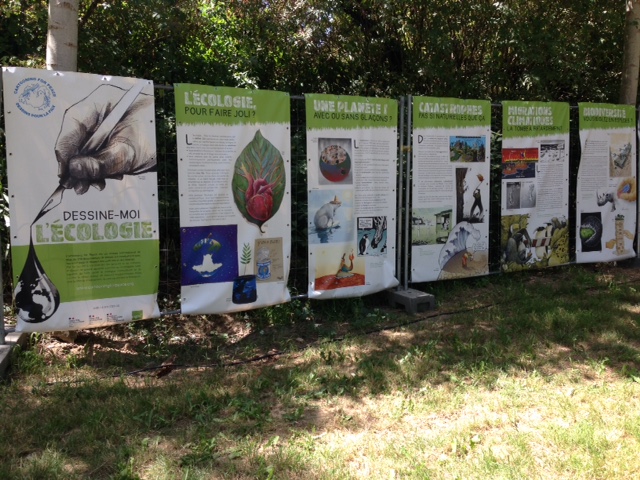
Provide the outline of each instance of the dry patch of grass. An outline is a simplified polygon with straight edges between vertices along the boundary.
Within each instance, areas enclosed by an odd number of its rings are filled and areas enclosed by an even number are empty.
[[[449,283],[436,296],[439,310],[411,317],[372,302],[357,301],[316,306],[301,303],[260,313],[212,318],[196,317],[190,326],[181,318],[81,333],[76,344],[65,344],[44,336],[34,336],[31,350],[17,353],[11,382],[0,387],[0,421],[5,428],[0,438],[0,478],[289,478],[293,479],[378,478],[634,478],[640,474],[640,413],[640,339],[636,272],[599,267],[559,269],[539,275]],[[175,354],[175,369],[159,379],[153,367]]]

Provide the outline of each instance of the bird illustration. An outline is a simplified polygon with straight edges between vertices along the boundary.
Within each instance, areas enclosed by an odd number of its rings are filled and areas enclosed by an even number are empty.
[[[370,243],[368,238],[368,234],[364,234],[360,241],[359,242],[359,254],[364,256],[367,252]]]

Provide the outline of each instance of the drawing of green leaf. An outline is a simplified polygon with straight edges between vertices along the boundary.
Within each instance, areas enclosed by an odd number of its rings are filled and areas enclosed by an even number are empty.
[[[235,204],[242,215],[247,221],[256,225],[262,230],[262,225],[276,214],[281,205],[284,195],[286,183],[285,163],[280,153],[275,146],[262,136],[258,129],[253,139],[242,151],[236,161],[232,183],[232,191]]]

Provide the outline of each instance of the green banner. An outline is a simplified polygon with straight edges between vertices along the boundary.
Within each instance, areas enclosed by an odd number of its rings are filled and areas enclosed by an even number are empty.
[[[569,133],[569,106],[567,103],[555,102],[537,102],[503,101],[503,138],[536,137],[559,134],[565,134]]]
[[[104,242],[87,241],[87,243],[35,244],[35,252],[47,274],[58,289],[61,297],[67,302],[146,295],[156,293],[159,279],[158,256],[159,240],[147,240]],[[13,246],[12,257],[14,264],[14,280],[17,281],[19,273],[29,256],[29,246]]]
[[[491,114],[491,106],[489,101],[477,100],[467,100],[451,98],[425,97],[413,97],[413,127],[417,129],[422,128],[458,128],[484,126],[490,122]]]
[[[289,97],[287,93],[264,90],[252,90],[227,87],[218,87],[190,84],[174,84],[175,98],[176,120],[178,125],[235,125],[277,123],[290,123],[290,113],[289,108],[282,108],[282,101],[288,105]]]
[[[579,124],[581,129],[605,129],[628,128],[628,127],[635,128],[636,120],[636,111],[634,106],[630,105],[621,105],[594,103],[579,103]]]
[[[392,99],[354,96],[340,96],[320,94],[308,94],[304,97],[306,101],[306,118],[308,130],[331,129],[353,129],[389,127],[397,128],[398,118],[398,102]]]

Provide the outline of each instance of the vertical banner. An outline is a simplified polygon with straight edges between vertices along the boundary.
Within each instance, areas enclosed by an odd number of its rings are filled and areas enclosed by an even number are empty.
[[[314,94],[306,96],[308,179],[309,298],[329,298],[352,297],[374,293],[398,285],[395,275],[397,148],[398,103],[391,99],[339,96]]]
[[[637,206],[636,147],[636,115],[634,106],[603,104],[579,103],[581,155],[577,184],[576,205],[576,263],[615,261],[634,257],[633,242],[636,229]]]
[[[488,274],[488,239],[490,192],[490,134],[491,104],[487,101],[446,98],[413,97],[413,152],[411,230],[411,282],[440,280]]]
[[[561,265],[569,262],[568,210],[569,190],[569,105],[564,103],[504,101],[503,106],[503,119],[501,225],[502,271],[512,271]]]
[[[19,331],[48,331],[82,329],[159,316],[156,300],[159,275],[159,256],[154,91],[152,82],[146,80],[34,69],[3,67],[5,117],[11,224],[11,244],[15,301]]]
[[[184,84],[176,84],[175,88],[180,205],[182,312],[186,314],[207,314],[240,311],[282,303],[291,300],[287,285],[289,272],[291,243],[290,114],[290,99],[288,94],[279,92]]]

